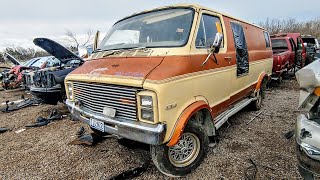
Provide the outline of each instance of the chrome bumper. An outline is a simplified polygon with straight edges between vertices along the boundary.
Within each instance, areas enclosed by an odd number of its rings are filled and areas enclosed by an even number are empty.
[[[296,149],[298,160],[299,166],[305,170],[310,172],[310,173],[319,175],[320,173],[320,126],[317,122],[310,120],[304,115],[299,115],[296,122],[295,137],[296,135]]]
[[[144,123],[137,121],[131,121],[120,119],[110,118],[101,114],[98,114],[91,112],[85,108],[76,106],[75,103],[68,100],[66,100],[66,104],[68,107],[72,115],[76,118],[86,123],[86,124],[90,124],[90,118],[104,122],[104,126],[105,132],[112,134],[118,135],[125,138],[144,143],[152,145],[159,145],[163,144],[164,139],[166,131],[166,124],[156,124],[156,125]]]

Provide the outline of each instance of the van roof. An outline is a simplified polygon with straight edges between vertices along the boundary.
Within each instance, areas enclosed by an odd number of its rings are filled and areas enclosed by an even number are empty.
[[[117,23],[126,19],[130,17],[135,16],[141,14],[142,14],[153,11],[158,10],[170,8],[181,7],[189,7],[194,8],[198,10],[202,9],[206,10],[231,18],[242,22],[256,27],[262,29],[266,31],[267,30],[257,25],[238,18],[236,18],[230,15],[223,13],[220,12],[197,4],[189,3],[182,3],[184,4],[179,4],[164,6],[158,8],[150,9],[152,10],[147,10],[137,13],[133,14],[122,19],[116,22]]]

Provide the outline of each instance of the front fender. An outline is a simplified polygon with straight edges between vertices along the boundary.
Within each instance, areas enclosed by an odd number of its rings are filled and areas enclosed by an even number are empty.
[[[210,106],[204,101],[197,101],[186,108],[180,116],[179,119],[176,124],[174,129],[173,136],[172,134],[170,141],[166,145],[170,147],[173,146],[177,144],[184,130],[184,129],[188,122],[190,118],[196,112],[202,109],[208,109],[210,112]]]

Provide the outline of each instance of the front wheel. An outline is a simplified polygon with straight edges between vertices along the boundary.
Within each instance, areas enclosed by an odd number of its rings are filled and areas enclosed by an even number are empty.
[[[205,157],[207,153],[209,145],[209,139],[206,132],[203,127],[199,124],[195,122],[189,122],[186,127],[178,143],[174,147],[169,147],[165,145],[155,146],[152,145],[150,150],[151,152],[152,159],[156,167],[164,174],[173,177],[179,177],[184,176],[190,173],[199,166]]]

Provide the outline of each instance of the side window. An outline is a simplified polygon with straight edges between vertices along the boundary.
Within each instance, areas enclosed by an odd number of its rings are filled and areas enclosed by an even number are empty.
[[[290,38],[290,43],[293,51],[295,51],[296,50],[295,45],[293,41],[294,40]]]
[[[266,44],[266,46],[267,48],[271,47],[270,41],[269,34],[268,32],[264,32],[264,36]]]
[[[247,46],[246,39],[243,28],[241,24],[235,22],[231,22],[231,27],[233,32],[235,48],[236,49],[236,53],[237,71],[237,77],[247,75],[249,72],[249,57],[248,50]]]
[[[196,43],[196,48],[207,48],[211,46],[212,45],[215,38],[217,32],[222,31],[222,28],[220,20],[218,17],[213,16],[205,14],[203,14],[201,18],[201,19],[196,40],[195,45]],[[222,42],[222,46],[223,48],[223,44]]]

